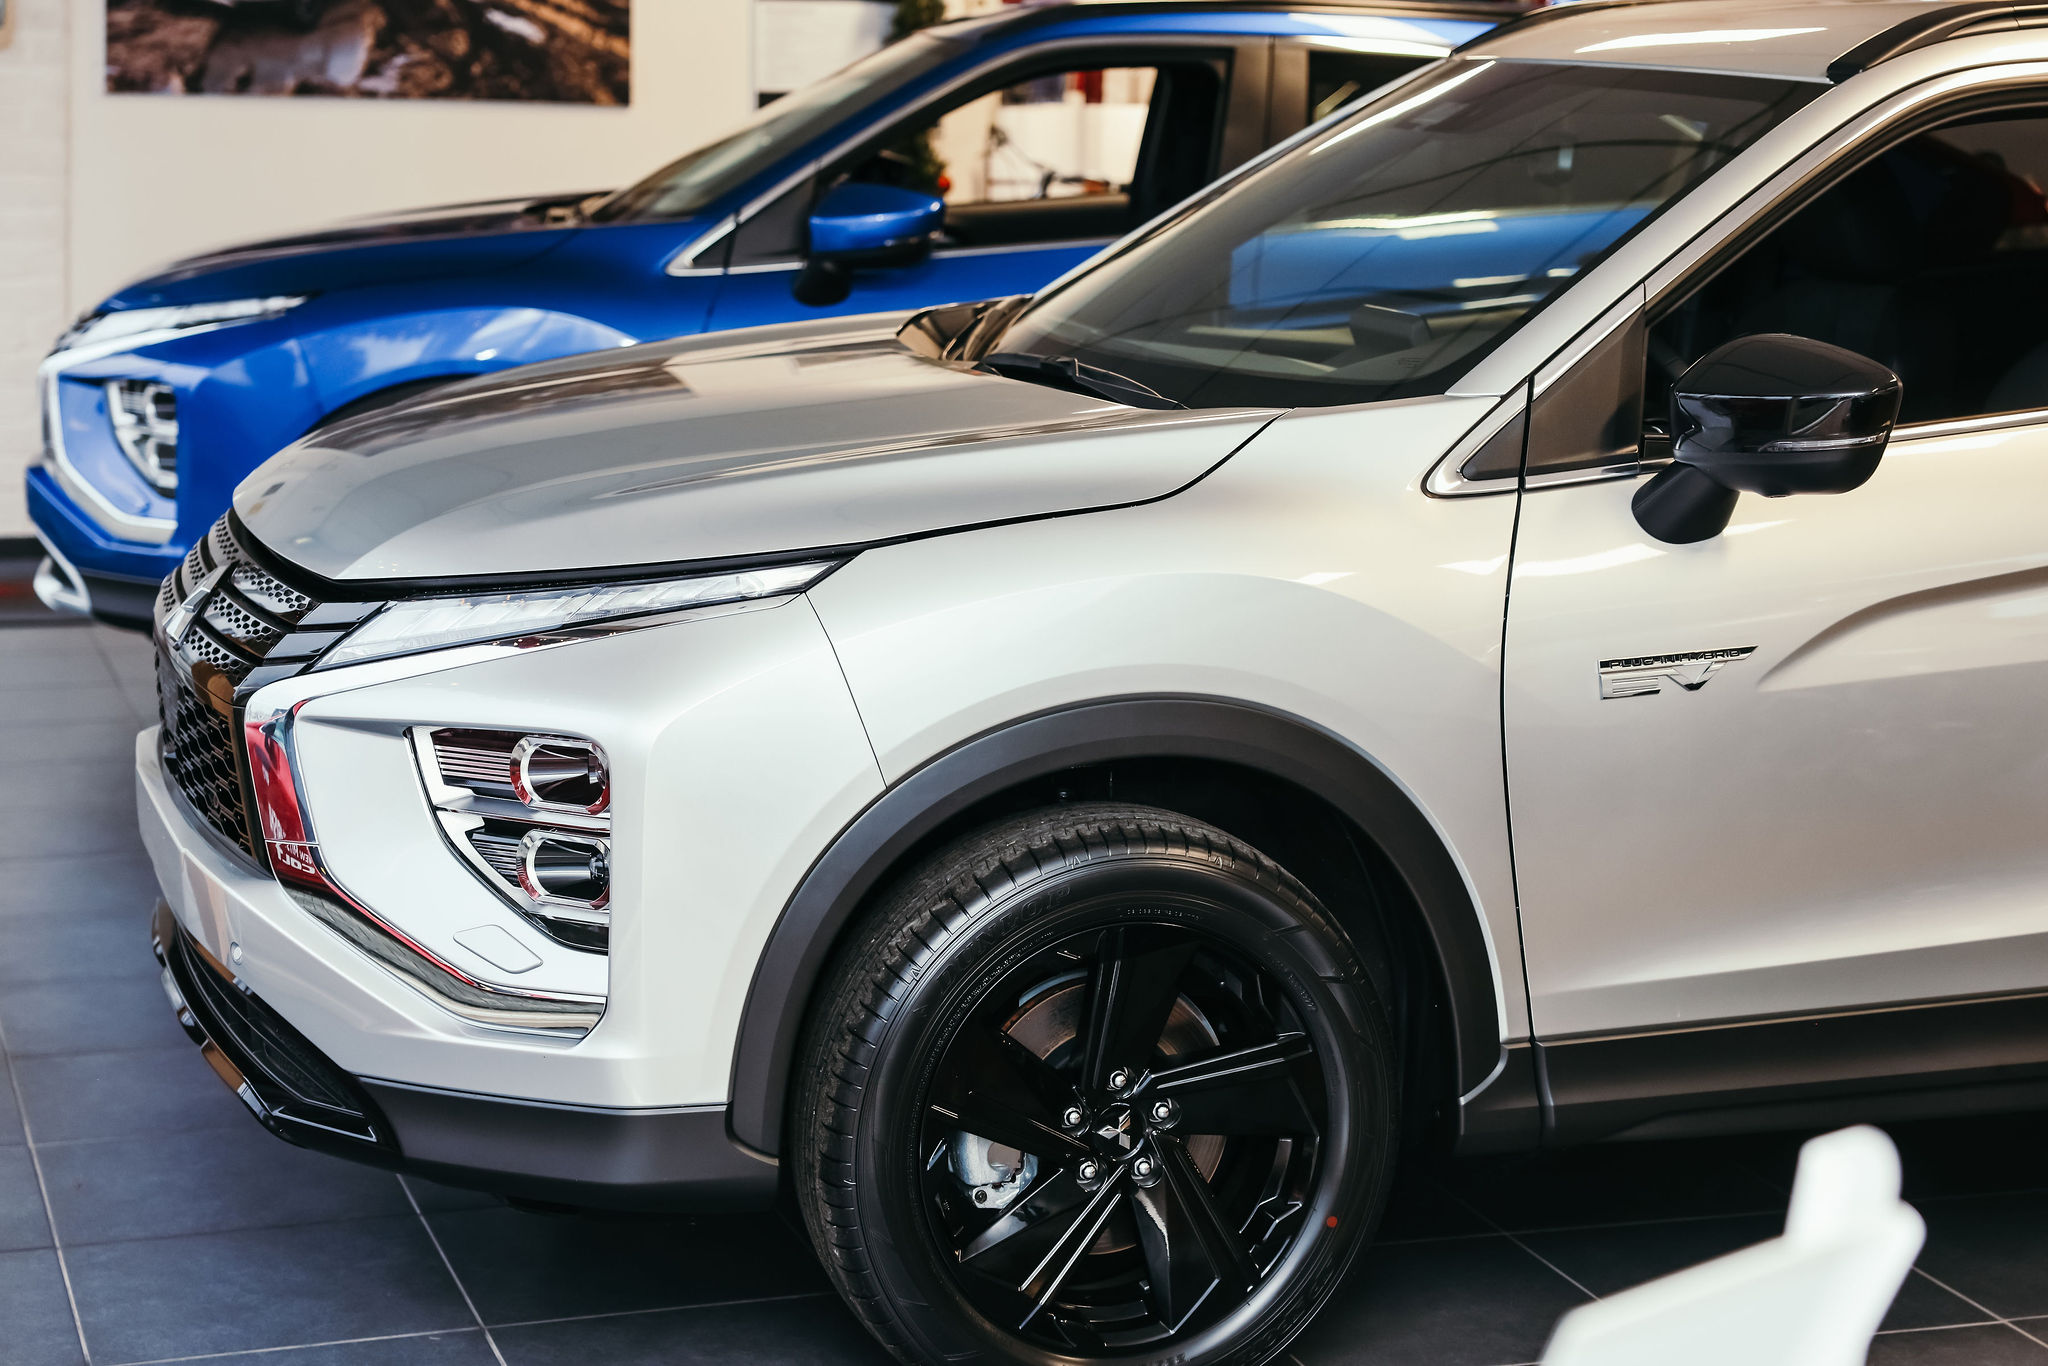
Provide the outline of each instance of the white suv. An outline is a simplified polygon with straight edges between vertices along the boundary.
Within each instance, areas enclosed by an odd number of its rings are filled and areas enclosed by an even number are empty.
[[[847,1301],[902,1359],[1256,1361],[1297,1332],[1374,1226],[1404,1139],[1482,1150],[2042,1103],[2048,1073],[2048,27],[2033,5],[1674,3],[1548,11],[1412,75],[1150,225],[1035,297],[666,343],[513,372],[322,431],[263,466],[165,590],[157,614],[164,725],[138,742],[141,822],[165,892],[156,941],[186,1026],[260,1119],[294,1142],[552,1204],[739,1208],[791,1192]]]

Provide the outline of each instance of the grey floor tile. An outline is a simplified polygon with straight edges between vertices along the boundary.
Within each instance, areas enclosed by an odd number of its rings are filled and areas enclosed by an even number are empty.
[[[42,723],[0,724],[0,753],[7,753],[13,762],[25,766],[45,766],[72,763],[116,762],[125,755],[132,757],[136,734],[140,728],[124,711],[101,720],[50,724]]]
[[[153,869],[138,841],[132,848],[88,859],[44,855],[0,863],[0,927],[17,915],[75,915],[103,911],[124,912],[137,916],[145,926],[159,895]],[[147,928],[141,931],[142,943],[147,944]]]
[[[1493,1231],[1467,1204],[1453,1197],[1426,1165],[1417,1162],[1397,1173],[1389,1205],[1378,1232],[1377,1241],[1386,1242],[1477,1234]]]
[[[9,1366],[78,1366],[83,1358],[57,1258],[51,1250],[0,1253],[0,1358]]]
[[[50,650],[19,650],[12,648],[23,634],[10,628],[0,635],[0,694],[15,692],[95,684],[113,684],[115,678],[104,656],[96,649]]]
[[[1290,1351],[1305,1366],[1494,1366],[1537,1360],[1559,1316],[1586,1300],[1578,1290],[1503,1236],[1375,1247],[1362,1256],[1330,1302]]]
[[[404,1214],[411,1208],[391,1174],[290,1145],[272,1136],[251,1118],[241,1126],[180,1134],[153,1134],[37,1145],[59,1235],[66,1247],[124,1239],[153,1238]]]
[[[89,629],[78,629],[83,623],[68,619],[44,625],[10,626],[0,638],[0,655],[12,658],[27,656],[48,656],[86,658],[97,656],[99,648]]]
[[[116,1363],[338,1341],[383,1335],[462,1330],[475,1323],[416,1216],[115,1243],[65,1250],[94,1361]]]
[[[598,1361],[610,1366],[688,1366],[692,1363],[729,1363],[733,1366],[767,1366],[794,1362],[815,1363],[819,1366],[886,1366],[891,1360],[836,1298],[824,1298],[643,1313],[492,1330],[509,1366],[579,1366]]]
[[[262,1351],[258,1356],[200,1357],[189,1366],[495,1366],[495,1359],[480,1329],[377,1338]]]
[[[2048,1315],[2048,1205],[2048,1194],[2010,1194],[1994,1196],[1924,1200],[1918,1206],[1929,1228],[1919,1263],[1929,1274],[2003,1318]]]
[[[1782,1213],[1787,1200],[1781,1190],[1734,1159],[1730,1146],[1717,1140],[1676,1143],[1636,1143],[1599,1145],[1513,1157],[1477,1159],[1452,1166],[1446,1179],[1452,1191],[1510,1231],[1606,1223],[1748,1213]]]
[[[0,728],[57,722],[103,721],[115,718],[125,719],[131,714],[128,699],[101,659],[95,656],[93,673],[51,687],[0,689]]]
[[[186,1040],[159,982],[151,977],[111,976],[93,981],[88,991],[75,982],[28,983],[0,992],[0,1028],[4,1028],[8,1052],[16,1059],[39,1054],[106,1052],[168,1046]]]
[[[27,1146],[0,1147],[0,1251],[15,1251],[51,1247],[52,1240],[32,1157]]]
[[[255,1126],[250,1113],[184,1039],[168,1048],[135,1051],[26,1057],[13,1063],[17,1082],[39,1143],[52,1143],[80,1139],[162,1136],[205,1130]],[[12,1105],[11,1095],[0,1095],[0,1111]],[[5,1116],[0,1114],[0,1140],[5,1136]]]
[[[411,1175],[400,1178],[422,1211],[429,1213],[445,1213],[468,1210],[495,1209],[504,1207],[504,1202],[496,1196],[485,1192],[444,1185]]]
[[[0,1147],[24,1143],[26,1138],[15,1096],[15,1086],[9,1082],[9,1060],[4,1053],[0,1053]]]
[[[1775,1215],[1698,1219],[1673,1222],[1521,1234],[1522,1241],[1596,1295],[1607,1296],[1780,1235],[1784,1220]],[[1921,1275],[1907,1276],[1884,1322],[1885,1328],[1920,1328],[1977,1323],[1987,1316]]]
[[[87,857],[141,849],[137,816],[132,804],[118,804],[71,818],[53,818],[38,822],[0,822],[0,879],[5,877],[6,865],[11,861],[59,856]],[[5,737],[0,735],[0,747],[5,745]]]
[[[46,915],[23,915],[0,919],[0,987],[36,982],[95,981],[117,976],[157,978],[160,969],[150,948],[149,925],[153,906],[136,901],[117,908],[82,912],[55,911]]]
[[[804,1243],[770,1216],[690,1219],[594,1218],[540,1215],[502,1207],[427,1216],[486,1324],[725,1301],[825,1289],[824,1277]]]
[[[1875,1338],[1867,1359],[1871,1366],[2041,1366],[2048,1361],[2048,1349],[2003,1325],[1982,1326],[1887,1333]]]

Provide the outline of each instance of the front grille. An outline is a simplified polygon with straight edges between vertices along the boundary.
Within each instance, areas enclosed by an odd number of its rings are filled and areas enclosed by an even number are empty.
[[[215,830],[245,849],[252,849],[243,792],[240,758],[230,718],[199,698],[166,648],[160,648],[157,663],[162,762],[168,777]]]
[[[163,762],[167,775],[196,810],[219,833],[251,853],[255,851],[246,808],[243,761],[235,719],[236,687],[317,603],[258,564],[238,540],[228,518],[222,518],[166,580],[157,601],[158,652],[157,667]],[[173,643],[166,637],[167,624],[192,594],[212,583],[212,591]]]

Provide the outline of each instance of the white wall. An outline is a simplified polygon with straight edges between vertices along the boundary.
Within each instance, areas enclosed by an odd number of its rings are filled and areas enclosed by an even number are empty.
[[[71,315],[66,290],[68,176],[67,129],[69,62],[67,21],[69,0],[13,0],[17,18],[12,46],[0,50],[0,537],[25,534],[28,527],[19,481],[39,442],[33,379],[36,364]]]
[[[69,317],[123,283],[183,254],[229,242],[395,208],[496,196],[607,188],[636,178],[745,117],[751,109],[748,0],[634,0],[632,104],[626,108],[509,102],[387,101],[306,97],[109,95],[104,90],[104,0],[12,0],[21,10],[15,46],[0,57],[0,399],[0,536],[27,534],[19,481],[39,442],[31,390],[34,364]]]

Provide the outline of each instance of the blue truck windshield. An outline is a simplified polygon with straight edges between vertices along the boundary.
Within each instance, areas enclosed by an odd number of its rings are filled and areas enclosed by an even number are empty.
[[[1325,406],[1439,393],[1575,277],[1718,166],[1813,96],[1817,86],[1780,80],[1684,72],[1478,60],[1452,62],[1399,88],[1033,301],[992,345],[997,352],[1074,360],[1129,378],[1184,406]]]
[[[827,78],[769,103],[733,133],[697,148],[642,181],[608,197],[590,213],[594,221],[643,221],[689,217],[847,118],[850,114],[899,90],[961,53],[958,42],[930,34],[914,34],[858,61]]]

